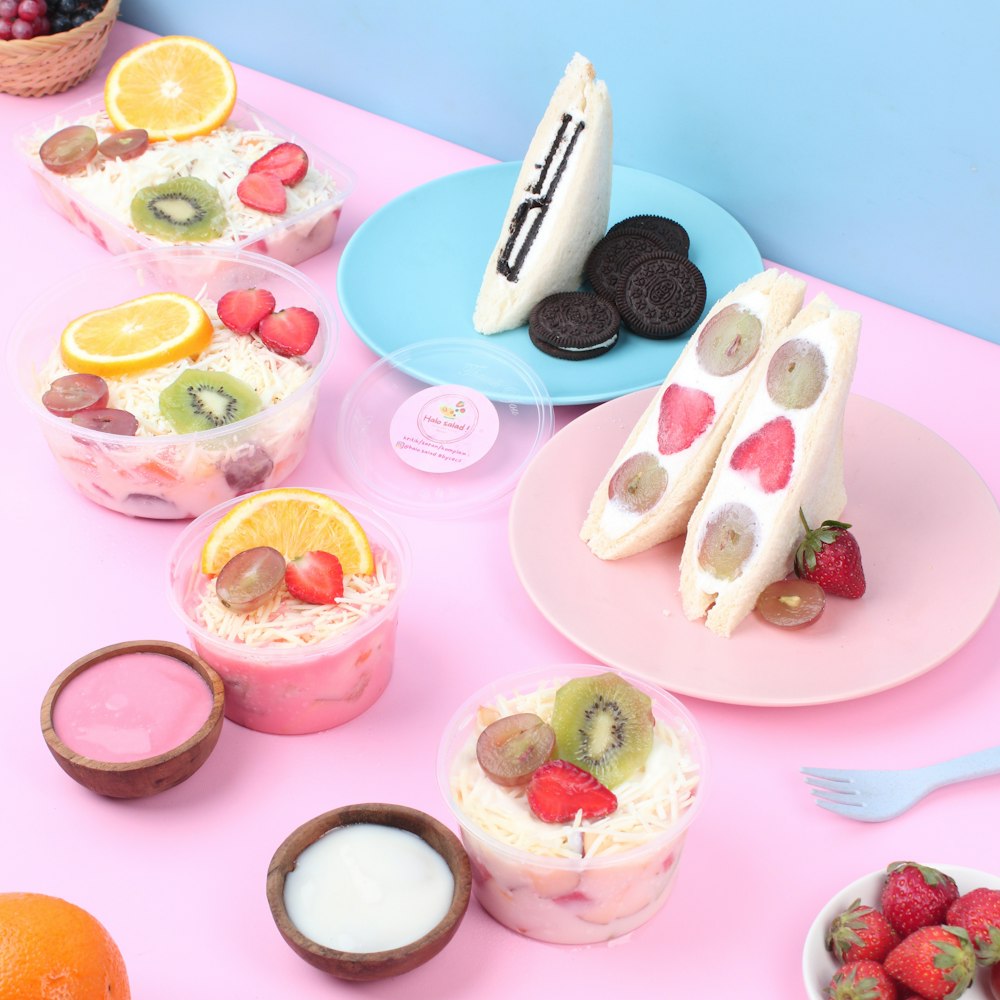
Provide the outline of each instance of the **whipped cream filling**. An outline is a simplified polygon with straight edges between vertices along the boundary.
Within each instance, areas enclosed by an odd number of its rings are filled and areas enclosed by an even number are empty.
[[[659,413],[658,407],[642,427],[631,449],[621,458],[622,463],[634,454],[647,453],[654,454],[667,475],[667,489],[657,504],[650,510],[641,513],[629,510],[610,496],[602,512],[599,524],[600,531],[608,538],[619,539],[668,501],[676,481],[681,475],[691,456],[691,451],[714,424],[731,399],[741,388],[755,360],[730,376],[714,376],[701,366],[695,346],[704,324],[692,335],[692,347],[683,351],[668,383],[663,386],[657,396],[658,403],[669,384],[675,384],[704,391],[713,398],[715,414],[703,433],[685,450],[667,455],[661,454],[658,447]],[[771,304],[770,296],[757,290],[750,290],[731,303],[756,316],[763,330],[766,326]],[[766,345],[761,344],[757,351],[766,350]]]
[[[476,742],[483,729],[497,717],[529,711],[550,722],[556,690],[562,682],[556,680],[535,692],[497,700],[496,704],[482,707],[472,734],[453,760],[451,768],[451,790],[470,827],[503,844],[535,855],[578,859],[620,853],[640,846],[672,829],[691,806],[699,781],[699,770],[681,736],[664,721],[656,719],[652,751],[641,770],[614,789],[619,808],[609,816],[595,821],[583,820],[580,814],[569,824],[549,824],[536,819],[528,807],[525,787],[511,788],[498,785],[486,776],[476,757]]]
[[[810,342],[821,352],[826,368],[826,381],[816,400],[807,408],[789,409],[775,402],[768,393],[764,378],[736,426],[718,460],[719,476],[714,489],[715,504],[703,519],[696,542],[698,551],[714,510],[733,503],[743,504],[754,513],[758,526],[753,546],[739,574],[747,571],[766,541],[767,531],[794,480],[801,457],[802,444],[830,389],[837,348],[829,334],[831,320],[827,317],[809,326],[792,339]],[[794,435],[793,461],[788,486],[769,494],[760,487],[758,477],[730,467],[730,459],[735,448],[757,430],[781,415],[790,421]],[[705,593],[719,594],[739,580],[722,580],[699,565],[696,576],[697,586]]]

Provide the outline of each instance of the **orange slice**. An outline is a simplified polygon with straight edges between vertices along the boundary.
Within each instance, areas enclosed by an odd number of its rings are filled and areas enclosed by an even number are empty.
[[[154,293],[78,317],[62,333],[60,348],[63,362],[74,371],[99,375],[118,375],[147,370],[186,357],[198,354],[208,346],[213,336],[213,324],[205,311],[194,299],[175,293]]]
[[[340,561],[345,575],[373,573],[374,562],[369,542],[361,525],[345,507],[324,494],[301,488],[279,488],[258,493],[239,503],[215,525],[202,550],[202,571],[213,577],[238,553],[257,546],[272,546],[290,560],[312,551],[322,550],[333,553]]]
[[[182,36],[165,36],[137,46],[120,57],[111,68],[105,81],[105,102],[107,114],[118,130],[144,128],[153,142],[168,139],[185,139],[209,133],[226,122],[234,106],[237,91],[235,75],[227,59],[213,46],[197,38]]]

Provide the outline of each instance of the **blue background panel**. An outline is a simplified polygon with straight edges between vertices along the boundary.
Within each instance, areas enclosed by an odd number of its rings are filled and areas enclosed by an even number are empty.
[[[609,86],[615,111],[615,161],[673,179],[717,201],[745,226],[765,257],[1000,343],[1000,308],[995,290],[1000,259],[1000,133],[996,112],[1000,86],[1000,4],[984,0],[949,5],[922,0],[817,5],[778,0],[762,5],[725,0],[704,3],[646,0],[537,0],[487,4],[456,0],[420,4],[395,0],[337,0],[288,3],[260,0],[211,4],[196,0],[123,0],[122,18],[154,32],[195,34],[217,44],[232,60],[504,160],[519,159],[566,63],[576,49],[589,57]]]

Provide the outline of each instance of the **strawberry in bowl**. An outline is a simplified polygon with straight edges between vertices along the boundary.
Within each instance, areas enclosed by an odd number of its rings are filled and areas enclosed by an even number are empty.
[[[969,1000],[987,1000],[991,995],[991,981],[1000,978],[997,947],[1000,942],[1000,876],[970,868],[903,861],[861,877],[834,895],[816,917],[806,936],[803,952],[803,972],[808,1000],[855,1000],[859,997],[894,1000],[949,1000],[962,996]]]

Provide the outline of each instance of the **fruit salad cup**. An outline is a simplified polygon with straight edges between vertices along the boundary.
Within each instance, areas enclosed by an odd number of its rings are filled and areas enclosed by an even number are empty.
[[[569,679],[607,674],[607,668],[582,665],[560,665],[496,681],[471,697],[448,723],[439,750],[438,777],[443,795],[456,816],[472,865],[474,891],[483,908],[502,924],[529,937],[554,943],[581,944],[605,941],[626,934],[650,919],[665,903],[674,880],[687,831],[702,802],[706,760],[702,738],[692,717],[673,696],[629,678],[622,678],[650,698],[655,722],[653,748],[641,773],[617,786],[618,810],[603,819],[576,821],[560,825],[537,820],[527,805],[524,788],[506,788],[491,781],[477,764],[476,743],[484,727],[499,716],[530,711],[550,722],[555,690]]]
[[[175,147],[178,154],[174,165],[140,157],[115,166],[113,183],[102,185],[102,173],[95,167],[77,174],[61,175],[46,168],[38,156],[42,141],[60,129],[81,121],[90,122],[105,112],[103,96],[92,97],[23,127],[14,137],[15,145],[29,167],[46,202],[76,228],[112,254],[164,247],[164,240],[136,230],[130,219],[129,207],[132,196],[147,185],[162,182],[173,175],[188,173],[188,163],[198,159],[197,175],[220,188],[229,213],[235,219],[216,242],[221,246],[260,253],[293,266],[331,247],[344,204],[356,181],[350,169],[253,107],[238,99],[227,124],[234,131],[260,135],[261,150],[280,142],[293,141],[307,152],[311,172],[301,194],[296,194],[287,211],[276,215],[256,211],[249,220],[239,218],[243,213],[234,191],[246,163],[223,147],[216,151],[209,147],[220,141],[217,134],[165,145],[156,157],[165,156]],[[97,131],[101,139],[113,131],[108,122]]]
[[[336,319],[322,291],[295,269],[257,254],[200,247],[143,251],[100,262],[61,281],[28,307],[12,333],[8,363],[58,465],[70,484],[87,498],[111,510],[134,516],[168,519],[191,518],[236,495],[280,484],[303,459],[318,399],[320,380],[332,359],[336,344]],[[41,401],[50,380],[45,373],[58,355],[61,332],[77,317],[155,292],[178,293],[205,303],[207,312],[228,291],[250,287],[267,288],[275,297],[279,309],[294,305],[310,310],[319,320],[319,332],[307,353],[293,360],[300,370],[286,396],[241,420],[195,432],[126,435],[80,425],[48,411]],[[274,359],[262,358],[261,379],[272,380]]]
[[[301,617],[286,621],[280,616],[269,622],[272,631],[267,641],[255,644],[215,632],[199,609],[211,581],[202,571],[202,550],[214,526],[244,498],[224,502],[196,519],[181,532],[169,557],[168,602],[187,630],[195,651],[222,676],[226,689],[225,709],[228,719],[254,730],[279,734],[301,734],[326,730],[351,721],[372,706],[388,686],[393,667],[400,598],[409,575],[410,555],[406,540],[392,524],[362,500],[319,490],[344,505],[362,525],[374,556],[376,581],[357,620],[345,632],[312,642]]]

